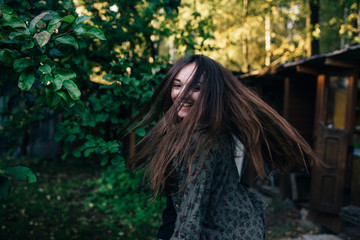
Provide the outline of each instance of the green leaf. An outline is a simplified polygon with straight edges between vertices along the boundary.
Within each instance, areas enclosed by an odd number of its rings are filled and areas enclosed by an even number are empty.
[[[109,116],[109,114],[107,113],[100,113],[96,115],[95,120],[97,122],[104,122],[108,120]]]
[[[80,99],[81,93],[76,84],[71,80],[64,80],[63,84],[64,88],[66,88],[71,98],[76,101]]]
[[[80,158],[81,156],[81,148],[79,147],[73,150],[72,151],[72,155],[77,158]]]
[[[105,166],[109,161],[110,160],[106,157],[103,157],[103,158],[100,163],[101,166]]]
[[[46,86],[50,84],[51,83],[53,83],[53,76],[50,74],[45,74],[47,75],[42,75],[42,78],[43,82]]]
[[[49,52],[49,55],[52,57],[62,57],[65,55],[57,49],[55,48],[51,48]]]
[[[51,11],[46,11],[42,13],[41,13],[34,18],[30,23],[29,28],[30,32],[32,33],[36,32],[36,24],[45,16],[51,13],[49,12]]]
[[[68,80],[76,77],[76,73],[69,69],[61,68],[57,68],[55,72],[55,74],[60,76],[62,80]]]
[[[135,130],[136,135],[141,136],[139,137],[144,137],[146,134],[146,132],[144,128],[139,128]]]
[[[95,148],[93,147],[91,148],[89,148],[84,151],[84,157],[87,157],[85,158],[89,157],[90,154],[96,150],[96,146]]]
[[[18,58],[22,55],[17,51],[15,50],[11,50],[11,54],[12,58],[15,58],[13,59]]]
[[[74,37],[69,35],[64,35],[66,36],[62,36],[58,38],[56,38],[56,41],[60,42],[60,43],[72,45],[77,51],[78,49],[78,43],[77,43],[75,38]]]
[[[19,78],[18,86],[21,90],[26,91],[30,90],[35,80],[35,76],[33,70],[34,69],[29,68],[25,70],[21,73],[21,74]]]
[[[13,63],[13,68],[17,71],[15,72],[20,72],[24,70],[26,68],[30,66],[33,66],[34,64],[32,60],[33,59],[27,58],[18,58],[20,59],[15,59]]]
[[[80,23],[88,20],[92,18],[91,17],[87,15],[82,15],[84,16],[77,17],[75,21],[75,24],[78,25]]]
[[[51,72],[51,67],[47,64],[45,64],[41,66],[37,69],[44,74],[50,74]]]
[[[62,90],[58,91],[56,91],[56,94],[60,96],[60,97],[64,99],[65,102],[67,107],[70,108],[72,108],[75,104],[75,102],[70,98],[68,93],[66,92],[68,91]]]
[[[47,56],[49,55],[42,55],[41,57],[40,55],[39,61],[42,62],[51,61],[49,57]]]
[[[11,189],[11,185],[9,180],[8,178],[4,176],[0,176],[0,197],[7,197],[9,194]]]
[[[0,4],[0,9],[2,10],[3,14],[12,15],[14,12],[14,10],[10,7],[9,6]]]
[[[61,18],[59,14],[56,14],[52,16],[52,18],[49,23],[47,27],[48,32],[52,33],[61,26]]]
[[[1,27],[8,26],[14,28],[26,28],[26,25],[24,21],[14,14],[10,15],[6,14],[3,14],[2,20],[0,25]]]
[[[76,115],[80,116],[83,121],[85,121],[86,117],[86,113],[84,104],[81,100],[75,102],[77,103],[73,106],[72,111],[74,115]]]
[[[18,30],[10,33],[9,35],[9,39],[11,39],[11,40],[19,36],[29,37],[30,35],[30,33],[28,29],[24,29],[26,30]]]
[[[12,58],[13,60],[11,53],[12,50],[6,49],[2,49],[0,52],[0,61],[4,63],[6,66],[10,66],[12,62]]]
[[[54,91],[60,90],[62,87],[63,80],[60,75],[55,75],[53,82],[54,86]]]
[[[22,166],[17,166],[15,167],[9,167],[5,170],[5,174],[9,175],[14,178],[18,180],[25,181],[28,183],[33,183],[37,181],[37,179],[35,175],[29,168]]]
[[[55,106],[59,104],[61,100],[61,97],[57,94],[55,94],[53,88],[49,86],[45,88],[46,96],[46,101],[49,106]]]
[[[62,18],[61,21],[68,22],[68,23],[72,23],[75,19],[76,18],[72,15],[68,15],[68,16]]]
[[[29,49],[30,49],[34,47],[34,43],[32,40],[27,42],[23,45],[22,46],[21,50],[22,52]]]
[[[35,39],[36,39],[40,47],[42,47],[46,45],[50,39],[51,35],[52,34],[46,31],[41,31],[43,32],[38,33],[35,35]]]
[[[36,25],[37,28],[38,26],[38,29],[45,29],[46,27],[46,22],[44,20],[40,20]]]
[[[90,25],[79,24],[74,30],[74,31],[76,35],[80,35],[91,36],[99,38],[101,40],[106,40],[104,33],[98,28],[94,26]]]
[[[119,165],[124,161],[123,157],[119,156],[116,157],[111,159],[111,163],[114,165]]]

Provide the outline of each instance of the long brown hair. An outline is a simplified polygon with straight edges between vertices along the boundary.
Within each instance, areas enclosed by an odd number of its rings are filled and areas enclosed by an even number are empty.
[[[225,132],[236,136],[244,145],[248,160],[250,160],[261,178],[266,178],[265,164],[270,171],[286,169],[295,163],[305,164],[313,162],[318,163],[319,161],[309,145],[291,125],[273,109],[239,81],[231,72],[223,67],[217,62],[203,55],[191,55],[181,59],[173,65],[163,80],[156,89],[150,101],[140,114],[132,120],[133,129],[150,123],[157,120],[157,122],[137,145],[137,151],[134,157],[128,161],[128,166],[132,169],[145,168],[150,186],[154,191],[155,196],[164,189],[165,183],[177,164],[181,164],[184,159],[184,155],[190,147],[190,140],[196,135],[197,148],[191,152],[186,161],[188,165],[190,174],[192,163],[199,151],[204,150],[208,151],[215,142],[220,133]],[[174,78],[181,69],[191,63],[196,64],[192,79],[180,97],[184,99],[201,80],[200,94],[187,116],[180,120],[177,114],[180,100],[173,104],[171,97],[171,91]],[[175,164],[171,164],[175,156],[177,160]]]

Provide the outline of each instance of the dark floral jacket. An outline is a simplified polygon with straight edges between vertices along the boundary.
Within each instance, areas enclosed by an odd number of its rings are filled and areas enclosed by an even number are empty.
[[[186,184],[189,169],[187,166],[185,158],[182,164],[175,169],[174,177],[177,189],[172,196],[173,201],[177,215],[174,232],[170,240],[188,239],[194,240],[198,239],[203,240],[221,240],[234,239],[252,240],[265,239],[265,229],[264,214],[265,204],[257,195],[250,191],[239,182],[239,177],[234,160],[234,150],[231,136],[226,134],[222,134],[207,155],[201,168],[201,153],[196,159],[193,164],[188,183]]]

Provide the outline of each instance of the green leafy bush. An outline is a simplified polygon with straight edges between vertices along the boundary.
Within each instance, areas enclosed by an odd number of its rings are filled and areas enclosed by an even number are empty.
[[[151,193],[143,188],[142,176],[141,172],[135,175],[130,173],[124,166],[119,166],[115,168],[110,166],[96,181],[90,184],[91,187],[95,187],[95,190],[90,193],[85,204],[89,209],[93,207],[101,212],[118,219],[114,220],[124,226],[123,232],[123,239],[154,239],[158,229],[161,225],[161,218],[162,210],[165,205],[165,197],[160,197],[151,204]],[[115,219],[109,219],[109,225],[110,229],[116,228],[111,222]]]

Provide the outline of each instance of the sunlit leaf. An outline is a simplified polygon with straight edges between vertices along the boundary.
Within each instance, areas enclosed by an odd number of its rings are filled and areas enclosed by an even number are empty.
[[[78,47],[78,43],[77,43],[75,38],[73,36],[69,35],[64,35],[66,36],[62,36],[58,38],[56,38],[56,41],[60,42],[60,43],[72,45],[77,51]]]
[[[56,68],[55,73],[55,75],[59,75],[59,78],[60,76],[62,80],[68,80],[76,77],[76,73],[69,69],[61,68]]]
[[[76,18],[75,23],[77,25],[80,23],[88,20],[92,18],[91,17],[87,15],[83,15],[81,16]]]
[[[98,28],[94,26],[90,25],[79,24],[74,30],[75,34],[78,35],[92,36],[100,39],[101,40],[106,40],[104,33]]]
[[[36,26],[39,21],[46,15],[50,14],[50,11],[46,11],[38,15],[30,22],[29,29],[31,33],[37,32],[36,31]]]
[[[68,15],[68,16],[62,18],[61,21],[67,22],[68,23],[72,23],[75,19],[76,18],[72,15]]]
[[[43,32],[38,33],[35,35],[35,39],[36,39],[40,47],[42,47],[46,45],[50,39],[51,35],[52,34],[46,31],[41,31]]]
[[[28,183],[33,183],[37,181],[37,179],[35,175],[29,168],[22,166],[16,166],[14,167],[9,167],[5,170],[5,174],[9,175],[15,179],[23,181],[25,181]]]

